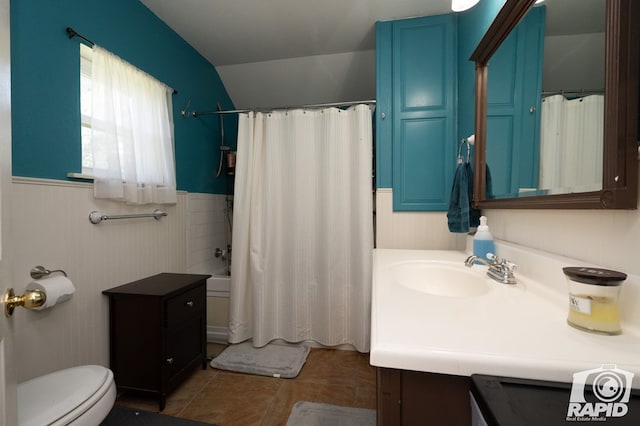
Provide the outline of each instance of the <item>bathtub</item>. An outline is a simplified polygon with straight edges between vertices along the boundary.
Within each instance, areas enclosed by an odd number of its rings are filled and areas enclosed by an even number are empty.
[[[207,272],[212,275],[206,282],[207,290],[207,341],[217,343],[226,343],[228,338],[228,318],[223,315],[228,312],[228,308],[230,295],[230,277],[224,270],[213,272]]]
[[[219,271],[212,273],[212,275],[207,281],[207,297],[223,297],[228,298],[230,295],[230,275],[228,275],[223,271]]]

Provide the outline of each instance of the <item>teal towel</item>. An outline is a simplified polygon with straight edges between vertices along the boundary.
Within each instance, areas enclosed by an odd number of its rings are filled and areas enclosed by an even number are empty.
[[[472,227],[477,228],[480,224],[481,210],[472,207],[473,199],[473,189],[474,183],[473,178],[474,174],[470,164],[467,162],[466,166],[468,178],[468,197],[470,209],[469,210],[469,226]],[[487,172],[488,174],[488,167]]]
[[[470,163],[463,163],[458,165],[454,178],[447,215],[449,231],[455,233],[465,233],[469,232],[470,227],[477,227],[479,224],[480,210],[472,208],[473,186],[473,172]]]

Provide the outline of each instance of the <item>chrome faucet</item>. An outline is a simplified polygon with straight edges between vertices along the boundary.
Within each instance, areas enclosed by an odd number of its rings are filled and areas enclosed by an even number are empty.
[[[465,267],[472,267],[476,261],[488,266],[487,275],[491,278],[503,284],[516,284],[516,279],[513,272],[517,267],[517,265],[505,259],[501,259],[492,253],[487,254],[488,261],[480,257],[473,255],[468,257],[465,261]]]

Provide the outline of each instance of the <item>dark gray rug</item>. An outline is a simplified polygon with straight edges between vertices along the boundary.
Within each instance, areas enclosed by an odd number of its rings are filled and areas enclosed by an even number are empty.
[[[114,406],[106,418],[101,424],[101,426],[212,426],[212,424],[199,422],[145,411],[131,409],[126,407]]]
[[[219,355],[211,361],[210,365],[214,368],[231,371],[280,378],[293,378],[297,376],[306,361],[310,348],[301,345],[279,344],[272,343],[260,348],[255,348],[249,341],[229,346]]]
[[[285,426],[376,426],[376,414],[375,410],[369,409],[346,407],[322,403],[316,403],[304,401],[297,401],[294,406]]]

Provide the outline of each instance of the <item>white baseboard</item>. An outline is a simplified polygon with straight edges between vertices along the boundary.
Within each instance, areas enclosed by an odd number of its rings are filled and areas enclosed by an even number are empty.
[[[212,326],[207,326],[207,341],[214,343],[227,343],[228,339],[228,330],[226,327]]]

